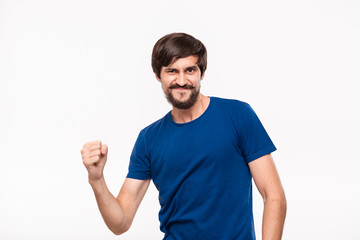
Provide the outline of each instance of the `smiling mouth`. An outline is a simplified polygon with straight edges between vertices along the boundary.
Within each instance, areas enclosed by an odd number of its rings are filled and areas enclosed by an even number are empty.
[[[191,89],[183,88],[176,88],[173,90],[182,91],[190,90]]]

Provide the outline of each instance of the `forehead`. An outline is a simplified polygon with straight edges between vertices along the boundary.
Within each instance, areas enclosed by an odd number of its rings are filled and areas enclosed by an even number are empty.
[[[180,58],[166,66],[166,68],[186,68],[192,66],[197,66],[198,58],[197,56],[187,56],[189,57],[181,58]]]

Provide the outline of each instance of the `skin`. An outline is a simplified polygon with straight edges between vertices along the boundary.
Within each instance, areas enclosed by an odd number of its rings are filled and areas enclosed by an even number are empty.
[[[156,79],[160,82],[163,90],[165,94],[169,94],[170,92],[173,94],[174,98],[180,101],[185,101],[190,97],[191,89],[176,88],[178,89],[169,89],[170,85],[178,84],[179,86],[183,86],[187,84],[192,86],[199,90],[200,88],[200,83],[204,76],[197,65],[198,58],[195,56],[190,56],[188,57],[179,59],[173,63],[166,67],[162,67],[162,69],[159,77],[155,74]],[[191,108],[187,109],[179,109],[173,107],[172,112],[172,116],[174,121],[178,123],[184,123],[189,122],[201,116],[208,106],[210,102],[210,97],[205,96],[200,93],[195,104]]]
[[[264,206],[262,226],[262,240],[280,240],[282,236],[283,229],[286,215],[287,206],[285,194],[282,185],[274,162],[271,154],[267,154],[249,163],[249,167],[254,180],[256,186],[260,193],[262,197],[264,202]]]
[[[81,151],[83,163],[88,171],[88,178],[95,195],[99,209],[106,224],[111,231],[117,235],[124,233],[129,229],[139,206],[149,186],[150,180],[139,180],[127,178],[124,182],[118,195],[116,198],[110,193],[105,182],[103,174],[103,170],[107,160],[108,147],[100,141],[93,141],[85,144]],[[249,167],[256,185],[264,200],[263,224],[262,229],[263,240],[276,240],[281,239],[286,213],[286,201],[284,192],[272,156],[269,154],[249,163]],[[204,76],[197,65],[197,56],[190,56],[185,58],[181,58],[166,67],[162,67],[160,76],[154,75],[160,83],[165,94],[173,94],[174,98],[180,101],[185,101],[190,97],[191,90],[180,87],[188,84],[200,90],[200,83]],[[184,123],[192,121],[202,115],[210,103],[210,98],[200,93],[197,98],[193,106],[188,109],[178,109],[173,106],[172,113],[173,120],[178,123]],[[169,89],[173,84],[179,84],[179,88]]]

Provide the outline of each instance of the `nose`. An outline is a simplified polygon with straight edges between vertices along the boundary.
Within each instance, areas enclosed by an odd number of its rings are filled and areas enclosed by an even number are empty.
[[[186,85],[186,77],[184,73],[180,73],[178,76],[177,81],[176,79],[176,83],[180,86],[182,86]]]

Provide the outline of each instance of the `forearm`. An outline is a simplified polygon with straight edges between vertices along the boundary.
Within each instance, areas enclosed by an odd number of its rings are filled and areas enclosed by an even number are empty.
[[[94,192],[97,203],[102,216],[105,222],[108,227],[114,234],[118,235],[123,233],[128,230],[130,224],[128,222],[126,218],[125,213],[120,204],[108,189],[108,188],[103,177],[98,180],[93,182],[89,181],[90,184]]]
[[[278,197],[270,197],[266,200],[264,202],[263,224],[262,227],[262,240],[280,240],[282,236],[283,228],[285,220],[287,204],[286,205],[286,200],[284,195]]]

